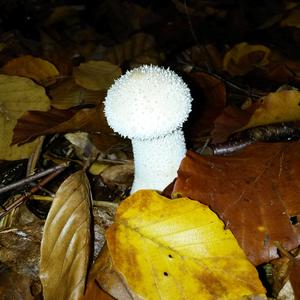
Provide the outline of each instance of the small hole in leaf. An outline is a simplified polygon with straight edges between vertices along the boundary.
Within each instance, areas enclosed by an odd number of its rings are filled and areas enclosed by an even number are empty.
[[[168,256],[169,258],[173,258],[173,257],[170,253]]]
[[[292,225],[296,225],[298,222],[298,217],[296,216],[291,216],[290,219],[290,221]]]
[[[298,106],[300,106],[300,102],[298,102]]]
[[[168,275],[168,273],[167,272],[162,273],[165,274],[163,275],[167,277]]]

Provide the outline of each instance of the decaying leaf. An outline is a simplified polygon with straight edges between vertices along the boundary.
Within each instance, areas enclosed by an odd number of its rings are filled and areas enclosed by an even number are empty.
[[[250,45],[245,42],[236,45],[227,52],[223,60],[223,69],[233,76],[239,76],[244,75],[252,70],[256,68],[260,68],[268,64],[269,60],[268,58],[270,53],[270,49],[265,46],[261,45]]]
[[[289,218],[300,215],[299,197],[300,189],[299,179],[300,175],[300,142],[292,143],[260,144],[250,146],[241,152],[234,155],[223,157],[204,157],[190,151],[182,161],[174,187],[174,191],[192,199],[196,199],[201,202],[210,206],[231,230],[251,261],[257,265],[271,260],[278,257],[277,249],[273,241],[277,241],[286,249],[291,250],[299,246],[300,232],[299,223],[293,224]]]
[[[125,281],[133,299],[179,299],[238,299],[249,296],[256,295],[264,299],[264,289],[258,278],[256,270],[247,260],[245,255],[229,230],[224,230],[224,223],[206,206],[186,198],[171,200],[164,197],[154,191],[140,190],[122,202],[117,211],[115,223],[108,230],[106,235],[108,248],[113,267]],[[110,283],[99,282],[102,287]],[[115,297],[113,290],[106,290]]]
[[[40,276],[43,287],[43,295],[45,300],[52,299],[80,299],[84,292],[89,259],[91,238],[90,234],[91,230],[91,203],[89,185],[88,181],[83,171],[78,171],[64,181],[58,190],[54,199],[45,224],[41,246]]]
[[[59,74],[59,72],[55,66],[51,63],[47,61],[40,58],[29,55],[25,55],[11,60],[4,65],[1,70],[4,73],[8,75],[14,75],[26,77],[30,78],[46,86],[51,84],[55,82],[56,78]]]
[[[50,103],[43,87],[39,86],[29,79],[15,76],[4,75],[0,75],[0,134],[1,138],[0,143],[0,159],[13,160],[28,158],[36,146],[36,142],[21,146],[22,147],[15,146],[11,146],[13,131],[18,119],[28,110],[34,110],[45,111],[49,109]]]
[[[111,63],[107,61],[89,61],[85,63],[81,63],[78,67],[74,69],[74,74],[75,82],[79,85],[89,90],[98,91],[105,90],[109,88],[114,81],[116,79],[121,76],[122,72],[118,66]]]

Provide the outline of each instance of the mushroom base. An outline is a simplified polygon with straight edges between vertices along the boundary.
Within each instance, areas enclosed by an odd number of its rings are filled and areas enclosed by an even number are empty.
[[[182,130],[179,129],[168,135],[154,139],[148,140],[143,140],[133,139],[132,141],[135,169],[135,175],[131,193],[141,189],[150,189],[162,191],[165,187],[171,183],[177,175],[177,171],[182,160],[186,153],[186,149],[184,137]]]

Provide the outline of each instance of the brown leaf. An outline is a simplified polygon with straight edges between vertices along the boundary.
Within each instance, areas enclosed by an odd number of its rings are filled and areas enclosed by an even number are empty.
[[[213,143],[221,143],[226,141],[231,134],[246,125],[250,119],[254,109],[254,105],[252,109],[243,110],[233,105],[228,105],[223,111],[214,121],[214,127],[211,133]]]
[[[52,299],[78,299],[83,295],[84,291],[90,252],[91,235],[91,205],[89,185],[88,181],[85,175],[82,171],[78,171],[66,179],[59,188],[54,199],[45,224],[41,246],[40,277],[42,281],[44,300]]]
[[[206,73],[202,72],[195,72],[190,74],[190,75],[197,85],[199,85],[205,96],[205,100],[200,99],[193,105],[193,109],[192,113],[190,117],[191,126],[191,137],[193,141],[194,146],[196,145],[198,140],[209,134],[212,129],[214,125],[214,121],[221,112],[223,111],[226,104],[226,92],[224,83],[220,80]]]
[[[52,109],[48,112],[42,113],[35,111],[28,112],[19,119],[14,131],[13,143],[23,143],[35,137],[48,134],[82,131],[93,133],[103,134],[102,138],[108,140],[105,144],[108,147],[121,141],[119,137],[112,135],[114,133],[107,124],[103,111],[103,107],[101,104],[100,106],[93,108],[77,110],[62,110]]]
[[[299,244],[300,234],[299,223],[293,225],[290,220],[291,217],[300,215],[299,197],[300,159],[300,142],[293,143],[259,144],[250,146],[241,152],[231,156],[221,157],[203,157],[190,151],[182,161],[174,187],[174,191],[208,205],[220,216],[228,228],[230,228],[251,261],[257,265],[278,257],[276,247],[272,242],[277,241],[285,248],[289,250],[296,248]]]

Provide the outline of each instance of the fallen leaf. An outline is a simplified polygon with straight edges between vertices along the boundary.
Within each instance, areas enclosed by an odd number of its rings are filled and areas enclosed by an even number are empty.
[[[183,160],[178,172],[178,177],[175,183],[174,191],[182,195],[199,201],[211,207],[231,230],[252,263],[257,265],[278,258],[277,249],[273,242],[277,241],[286,249],[291,250],[299,246],[300,232],[299,223],[292,225],[291,217],[300,215],[300,207],[298,203],[300,171],[300,142],[289,143],[263,144],[251,145],[242,151],[233,155],[224,157],[204,157],[190,151]]]
[[[133,68],[145,64],[152,64],[156,65],[160,63],[162,59],[161,55],[158,50],[154,39],[151,35],[143,33],[139,33],[134,35],[128,39],[123,43],[117,45],[111,48],[107,49],[104,54],[105,59],[109,61],[114,64],[121,66],[124,62],[130,62],[130,66]]]
[[[265,46],[261,45],[250,45],[245,42],[243,42],[236,45],[227,52],[223,60],[223,70],[227,71],[230,75],[235,76],[241,76],[246,74],[256,68],[261,68],[265,66],[269,63],[269,59],[270,49]]]
[[[216,118],[214,121],[214,127],[212,131],[211,130],[212,143],[221,143],[226,141],[230,135],[237,131],[248,123],[256,107],[255,104],[249,108],[244,110],[232,105],[228,105],[230,106],[225,107],[223,111]]]
[[[80,299],[84,292],[91,244],[91,204],[89,184],[87,179],[83,171],[78,171],[66,179],[59,188],[54,199],[45,223],[41,247],[40,272],[40,277],[43,287],[43,295],[45,300],[52,299],[73,299],[71,300]]]
[[[0,145],[0,159],[13,160],[28,158],[36,147],[37,141],[20,147],[10,145],[12,141],[13,131],[18,119],[26,112],[29,110],[35,110],[44,111],[49,110],[50,102],[45,92],[44,88],[36,84],[31,79],[14,76],[4,75],[0,75],[0,134],[1,138]]]
[[[192,125],[188,127],[191,132],[190,135],[193,142],[194,148],[203,138],[208,136],[213,128],[215,119],[222,113],[225,107],[226,103],[226,91],[224,82],[206,73],[202,72],[195,72],[190,74],[190,75],[193,80],[201,89],[205,96],[205,99],[197,99],[193,105],[193,109],[189,118],[189,123]]]
[[[296,90],[284,90],[273,93],[268,94],[267,96],[261,99],[259,105],[255,104],[256,108],[253,113],[248,123],[243,127],[238,130],[242,130],[259,126],[271,124],[273,123],[288,122],[300,120],[300,92]]]
[[[107,61],[87,61],[89,62],[81,63],[78,67],[74,69],[74,78],[76,83],[86,89],[95,91],[99,91],[108,89],[112,84],[122,73],[121,69],[117,66]]]
[[[287,17],[280,22],[280,26],[283,27],[294,27],[300,29],[300,9],[293,9],[295,10],[291,10],[291,11]]]
[[[76,106],[86,104],[92,104],[96,105],[103,100],[105,95],[105,91],[94,91],[86,89],[76,84],[73,79],[69,79],[52,88],[49,93],[51,97],[51,106],[58,109],[67,109]]]
[[[1,70],[4,73],[8,75],[15,75],[30,78],[45,86],[52,84],[56,81],[56,78],[59,74],[59,72],[55,66],[51,63],[47,61],[40,58],[29,55],[22,56],[12,59],[3,66]]]
[[[299,278],[300,270],[300,258],[298,257],[297,259],[296,257],[291,268],[290,273],[290,280],[295,296],[296,299],[300,299],[300,276]]]
[[[83,299],[89,300],[92,299],[93,295],[97,295],[100,293],[101,297],[104,291],[107,296],[109,294],[105,292],[107,290],[113,290],[114,298],[110,295],[112,299],[133,300],[134,299],[131,294],[122,278],[115,269],[114,270],[110,255],[106,245],[105,244],[100,253],[92,267],[90,272],[87,285],[87,289]],[[98,297],[94,300],[99,299]]]
[[[75,110],[63,110],[51,109],[50,111],[42,113],[35,111],[30,111],[17,121],[18,122],[14,130],[13,143],[23,143],[33,138],[41,135],[79,131],[98,133],[105,140],[104,145],[108,148],[117,143],[120,142],[121,138],[112,134],[114,133],[107,124],[107,122],[103,112],[103,106],[101,105],[95,108]]]
[[[239,299],[256,295],[264,299],[264,289],[258,278],[256,270],[247,260],[245,255],[229,230],[224,230],[224,223],[206,206],[186,198],[171,200],[164,197],[154,191],[140,190],[122,202],[117,211],[115,222],[107,231],[106,235],[108,248],[114,268],[124,279],[130,292],[134,299],[173,299]],[[113,291],[106,291],[114,296]]]

